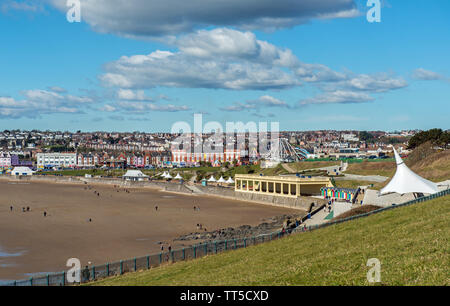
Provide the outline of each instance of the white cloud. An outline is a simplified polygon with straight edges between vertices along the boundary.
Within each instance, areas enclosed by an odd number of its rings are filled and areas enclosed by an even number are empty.
[[[83,113],[82,107],[90,104],[94,102],[94,99],[86,96],[64,95],[52,91],[35,89],[37,90],[25,90],[21,92],[25,99],[17,99],[10,97],[0,97],[0,117],[7,118],[18,118],[25,117],[34,118],[43,114],[66,113]]]
[[[99,108],[100,111],[107,112],[112,112],[116,111],[116,107],[113,106],[108,104],[106,104]]]
[[[117,98],[121,100],[127,100],[146,101],[153,101],[153,98],[146,96],[144,91],[143,90],[139,90],[135,91],[127,89],[119,89],[119,90],[117,94]]]
[[[300,105],[315,104],[322,104],[341,103],[345,104],[346,103],[360,103],[369,102],[374,100],[374,98],[365,93],[361,92],[346,91],[342,90],[338,90],[331,92],[326,92],[315,97],[307,99],[300,101]]]
[[[305,23],[313,19],[348,18],[354,17],[359,14],[354,0],[304,0],[300,1],[284,0],[228,0],[224,1],[200,0],[167,0],[163,1],[157,0],[82,0],[82,19],[86,22],[95,30],[99,32],[113,33],[125,36],[140,37],[171,35],[190,32],[197,29],[212,26],[220,27],[227,26],[248,29],[272,30],[294,26]],[[67,12],[66,0],[45,0],[51,3],[65,13]]]
[[[251,61],[239,60],[234,62],[223,58],[214,58],[208,59],[200,58],[180,52],[168,54],[160,58],[161,51],[156,51],[146,56],[142,55],[129,57],[123,56],[119,60],[106,65],[106,73],[99,77],[105,85],[131,89],[147,89],[159,86],[170,87],[195,88],[206,88],[242,90],[250,89],[254,90],[281,89],[297,86],[301,83],[291,74],[277,67]]]
[[[222,106],[221,110],[232,112],[236,112],[246,110],[256,110],[265,107],[279,107],[288,108],[289,106],[286,102],[273,97],[268,95],[264,95],[255,100],[250,100],[243,103],[237,102],[239,103],[234,103],[234,105],[223,107]]]
[[[422,68],[417,68],[419,69],[414,70],[412,76],[414,79],[421,80],[439,80],[444,79],[444,76],[438,73],[428,70],[426,70]]]
[[[129,112],[135,112],[139,113],[152,111],[169,112],[189,111],[190,107],[183,105],[179,106],[170,104],[163,105],[159,105],[154,103],[134,102],[118,102],[115,106],[116,110],[119,110]]]
[[[26,0],[20,1],[6,0],[2,0],[4,1],[0,6],[0,12],[6,13],[10,11],[19,11],[34,12],[43,11],[43,6],[41,2],[42,1],[37,0],[37,1]]]
[[[385,92],[391,90],[399,89],[408,86],[408,83],[404,79],[400,78],[393,78],[385,74],[371,75],[364,74],[360,74],[349,79],[349,80],[342,84],[343,85],[353,90],[357,90],[373,92]]]

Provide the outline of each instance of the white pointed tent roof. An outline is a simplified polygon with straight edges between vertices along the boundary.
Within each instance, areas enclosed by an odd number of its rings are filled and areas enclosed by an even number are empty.
[[[160,173],[161,176],[165,178],[167,175],[168,174],[164,171],[161,175]]]
[[[178,172],[176,176],[174,179],[182,179],[182,178]]]
[[[226,182],[222,176],[221,176],[219,180],[216,182],[221,183],[225,183]]]
[[[173,177],[169,174],[171,173],[166,173],[168,174],[164,177],[167,179],[172,179]]]
[[[208,181],[209,182],[216,182],[216,180],[212,175]]]
[[[409,169],[403,161],[400,156],[394,148],[394,153],[397,165],[397,169],[395,175],[388,184],[380,192],[381,194],[394,193],[404,194],[407,193],[420,193],[433,194],[439,191],[437,184],[436,184],[421,177]]]
[[[234,181],[230,176],[226,182],[227,183],[231,184],[235,182]]]

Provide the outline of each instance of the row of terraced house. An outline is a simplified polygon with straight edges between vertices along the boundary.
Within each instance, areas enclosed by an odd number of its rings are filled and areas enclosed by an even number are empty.
[[[37,153],[36,156],[37,163],[36,164],[38,169],[53,168],[92,168],[105,166],[111,168],[135,168],[158,167],[163,167],[168,165],[171,161],[171,154],[166,152],[153,152],[131,153],[122,153],[113,155],[106,153],[75,153],[69,152],[55,153]]]

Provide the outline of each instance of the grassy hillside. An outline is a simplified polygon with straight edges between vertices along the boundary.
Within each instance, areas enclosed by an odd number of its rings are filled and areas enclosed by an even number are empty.
[[[359,163],[355,163],[349,164],[345,173],[361,175],[378,175],[390,177],[395,173],[396,165],[395,161],[389,161],[375,162],[366,161]]]
[[[378,258],[381,262],[381,285],[449,285],[450,247],[449,242],[450,196],[427,202],[390,210],[368,217],[301,234],[259,245],[207,257],[187,262],[181,262],[146,271],[128,274],[92,283],[98,285],[285,285],[368,285],[366,278],[367,270],[366,263],[369,258]]]
[[[434,182],[439,182],[450,178],[450,150],[440,151],[433,150],[429,142],[420,146],[413,151],[411,153],[405,160],[406,165],[419,175]],[[364,175],[380,175],[390,177],[394,175],[396,169],[396,165],[394,161],[380,162],[375,163],[373,162],[365,161],[361,163],[349,164],[346,173]]]

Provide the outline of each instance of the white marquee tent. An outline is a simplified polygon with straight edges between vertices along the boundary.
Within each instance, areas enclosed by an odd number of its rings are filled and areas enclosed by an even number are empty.
[[[212,175],[208,181],[209,182],[217,182],[215,178],[214,178]]]
[[[176,176],[174,179],[180,180],[183,179],[178,172]]]
[[[423,178],[416,174],[407,167],[400,156],[394,148],[394,153],[396,161],[397,167],[396,173],[390,182],[380,192],[381,195],[391,193],[397,193],[401,194],[412,193],[416,193],[433,194],[439,191],[437,184],[434,183]]]
[[[222,176],[221,176],[219,180],[216,182],[221,183],[226,183],[226,182]]]
[[[226,182],[226,183],[233,184],[234,182],[234,181],[230,176],[227,181]]]
[[[166,173],[168,174],[164,177],[167,179],[172,179],[173,177],[169,174],[171,173]]]

